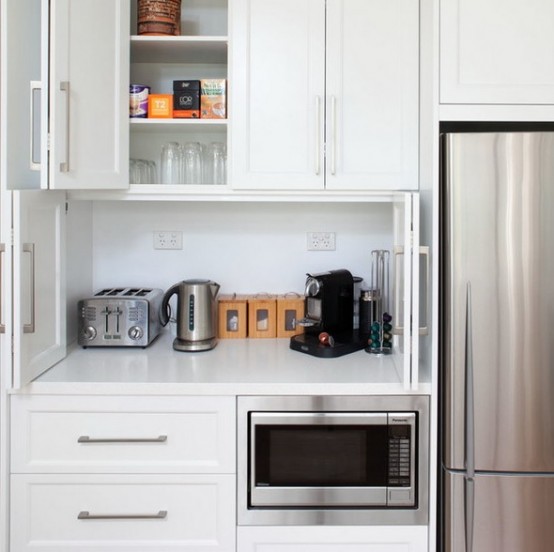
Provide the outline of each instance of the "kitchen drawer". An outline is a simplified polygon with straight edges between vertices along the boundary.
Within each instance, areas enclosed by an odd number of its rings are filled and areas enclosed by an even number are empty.
[[[11,550],[15,552],[93,552],[106,551],[161,552],[172,551],[235,552],[235,477],[231,475],[33,475],[12,475],[11,480]]]
[[[235,397],[46,396],[16,395],[11,398],[11,473],[235,473]]]

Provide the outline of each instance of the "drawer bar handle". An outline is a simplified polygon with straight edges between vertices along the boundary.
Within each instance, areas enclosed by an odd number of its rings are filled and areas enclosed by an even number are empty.
[[[78,439],[78,443],[159,443],[167,441],[167,435],[161,435],[155,438],[92,438],[88,436],[80,436]]]
[[[163,519],[167,517],[167,511],[162,510],[155,514],[91,514],[87,511],[81,511],[78,515],[78,519],[85,520],[94,520],[125,519]]]

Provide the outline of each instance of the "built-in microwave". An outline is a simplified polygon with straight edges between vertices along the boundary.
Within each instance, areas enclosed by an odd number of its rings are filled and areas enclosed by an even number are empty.
[[[379,524],[426,524],[428,519],[428,458],[429,434],[428,397],[420,395],[400,396],[278,396],[238,397],[238,520],[240,525]]]

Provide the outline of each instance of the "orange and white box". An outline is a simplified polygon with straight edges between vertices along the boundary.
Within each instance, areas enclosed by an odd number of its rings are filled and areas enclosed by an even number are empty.
[[[173,94],[150,94],[148,97],[148,118],[173,118]]]

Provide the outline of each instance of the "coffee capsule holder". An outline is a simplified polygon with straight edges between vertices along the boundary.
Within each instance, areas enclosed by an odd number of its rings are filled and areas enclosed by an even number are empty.
[[[372,354],[388,354],[392,353],[392,316],[390,313],[389,299],[390,295],[390,252],[387,250],[373,250],[371,253],[371,264],[370,285],[372,290],[379,298],[376,305],[376,308],[371,310],[370,325],[370,333],[365,351]]]

